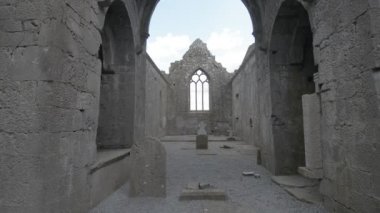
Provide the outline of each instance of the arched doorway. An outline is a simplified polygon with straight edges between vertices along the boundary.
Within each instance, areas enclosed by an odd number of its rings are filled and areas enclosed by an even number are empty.
[[[117,0],[112,3],[107,12],[102,33],[102,45],[99,52],[99,56],[102,61],[102,67],[100,97],[99,122],[96,141],[98,148],[130,148],[133,143],[135,89],[135,52],[132,28],[129,16],[124,4],[121,0]]]
[[[302,95],[307,94],[315,93],[315,85],[313,79],[313,75],[318,71],[318,67],[314,64],[313,45],[313,36],[307,12],[301,4],[295,0],[285,0],[281,6],[277,15],[273,29],[271,38],[269,59],[271,80],[272,120],[273,137],[275,160],[275,174],[292,174],[297,172],[297,168],[301,166],[305,166],[305,152],[303,122],[302,101]]]

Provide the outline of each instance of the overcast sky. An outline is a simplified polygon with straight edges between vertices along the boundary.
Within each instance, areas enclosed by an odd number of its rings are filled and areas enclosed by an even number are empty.
[[[242,61],[249,45],[255,42],[252,33],[252,25],[249,14],[241,0],[160,0],[153,15],[150,25],[150,37],[148,41],[147,51],[161,70],[169,71],[170,63],[180,60],[191,44],[195,39],[199,38],[206,42],[209,49],[219,62],[231,72],[238,68]]]

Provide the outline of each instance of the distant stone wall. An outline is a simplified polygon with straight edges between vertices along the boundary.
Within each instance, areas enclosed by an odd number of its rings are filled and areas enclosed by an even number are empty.
[[[167,120],[166,116],[167,96],[167,91],[169,88],[169,83],[165,76],[166,74],[160,71],[148,54],[147,57],[147,63],[146,61],[147,70],[146,91],[147,89],[146,104],[146,114],[147,118],[146,125],[146,135],[149,137],[153,137],[158,138],[166,135],[166,126]]]
[[[196,40],[191,46],[188,52],[184,56],[182,60],[172,63],[168,78],[171,84],[168,94],[167,120],[168,118],[167,129],[168,135],[194,135],[201,120],[207,124],[207,129],[209,134],[224,135],[228,134],[228,130],[232,128],[231,123],[231,86],[230,81],[232,74],[228,73],[224,67],[219,63],[215,61],[215,57],[211,55],[205,43],[200,40]],[[193,74],[200,69],[208,76],[210,85],[210,110],[202,112],[190,111],[190,80]]]

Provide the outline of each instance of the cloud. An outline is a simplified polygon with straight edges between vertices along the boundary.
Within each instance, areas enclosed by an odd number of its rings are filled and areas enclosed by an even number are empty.
[[[212,32],[206,41],[207,45],[210,50],[215,56],[217,61],[221,63],[225,67],[226,67],[229,72],[233,72],[234,70],[238,69],[243,60],[249,45],[250,45],[254,42],[254,38],[250,35],[244,35],[238,30],[233,31],[229,29],[224,29],[219,32]]]
[[[244,35],[238,30],[223,29],[223,30],[217,32],[213,32],[208,35],[204,41],[213,55],[215,56],[217,61],[227,68],[227,71],[232,72],[237,69],[238,69],[243,60],[249,45],[250,45],[254,42],[254,38],[250,35]],[[164,36],[155,37],[148,45],[148,52],[159,68],[168,71],[171,63],[177,60],[180,60],[191,44],[196,38],[192,38],[188,35],[174,35],[169,33]]]
[[[192,41],[188,35],[174,35],[171,33],[169,33],[164,36],[160,36],[153,38],[153,41],[148,43],[147,50],[148,52],[159,68],[168,71],[171,63],[177,60],[180,60],[189,47]]]

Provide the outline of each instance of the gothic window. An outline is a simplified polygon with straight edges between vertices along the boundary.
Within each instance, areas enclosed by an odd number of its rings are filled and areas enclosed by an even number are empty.
[[[197,70],[193,75],[190,81],[190,110],[193,111],[209,111],[210,107],[209,106],[209,82],[208,78],[205,73],[201,70]]]

